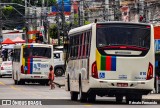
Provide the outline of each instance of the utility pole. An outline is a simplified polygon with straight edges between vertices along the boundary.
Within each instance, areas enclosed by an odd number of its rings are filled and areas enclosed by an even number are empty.
[[[45,39],[45,35],[44,28],[45,30],[44,25],[44,0],[42,0],[42,4],[41,13],[41,26],[42,28],[41,29],[43,38],[43,42]]]
[[[56,18],[55,18],[57,25],[57,30],[58,28],[57,33],[58,37],[57,35],[58,39],[58,46],[60,46],[60,24],[59,19],[60,19],[59,15],[60,15],[59,11],[59,7],[57,2],[55,5],[57,11]]]
[[[2,6],[0,4],[0,38],[2,38]],[[0,0],[0,2],[1,4],[1,0]]]
[[[79,3],[78,10],[78,25],[81,26],[80,22],[81,18],[80,20],[81,16],[80,11],[80,0],[79,2],[78,5]]]
[[[28,37],[27,31],[28,33],[28,25],[27,12],[27,0],[25,0],[25,8],[24,6],[25,10],[25,29],[26,27],[25,32],[25,39],[27,43],[29,38]]]
[[[120,4],[120,0],[115,0],[116,10],[116,17],[117,19],[116,20],[120,21],[121,19]]]
[[[65,33],[64,29],[65,21],[64,8],[64,0],[62,0],[62,10],[61,15],[62,21],[62,25],[63,37],[63,45],[64,43],[64,31]]]
[[[80,2],[80,25],[83,26],[84,24],[84,17],[83,19],[84,15],[84,7],[83,9],[84,1],[82,0]]]

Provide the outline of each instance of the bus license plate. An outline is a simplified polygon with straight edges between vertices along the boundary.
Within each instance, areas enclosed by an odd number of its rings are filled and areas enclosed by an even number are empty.
[[[128,83],[117,83],[117,86],[120,87],[128,87]]]
[[[11,73],[11,71],[7,71],[7,73]]]
[[[34,76],[34,78],[40,78],[40,76]]]

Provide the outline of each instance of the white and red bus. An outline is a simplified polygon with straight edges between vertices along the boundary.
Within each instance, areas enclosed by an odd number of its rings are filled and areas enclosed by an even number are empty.
[[[13,79],[16,85],[17,84],[25,84],[25,82],[37,82],[41,84],[48,84],[49,78],[48,80],[49,69],[51,65],[52,67],[54,63],[53,56],[53,46],[51,45],[45,44],[31,43],[28,43],[20,45],[16,45],[14,46],[13,69],[12,73],[13,75]]]
[[[69,56],[67,61],[68,61],[65,75],[66,81],[65,85],[65,89],[71,93],[71,100],[78,100],[78,94],[81,101],[95,101],[96,95],[101,96],[112,96],[116,97],[116,102],[122,102],[124,96],[127,102],[132,101],[141,101],[142,95],[146,95],[151,92],[154,88],[155,64],[154,41],[154,36],[153,25],[149,24],[139,23],[112,22],[111,22],[105,22],[101,23],[94,23],[73,29],[69,31],[69,46],[68,50]]]

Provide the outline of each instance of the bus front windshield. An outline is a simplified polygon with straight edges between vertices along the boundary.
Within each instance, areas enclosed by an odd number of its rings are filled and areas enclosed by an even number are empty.
[[[114,25],[97,25],[96,35],[97,43],[97,48],[109,48],[109,47],[113,49],[114,47],[112,46],[130,46],[134,47],[133,46],[138,48],[142,48],[146,49],[146,50],[150,48],[150,34],[151,36],[150,28],[151,30],[150,26],[144,25],[120,25],[116,24]],[[119,47],[115,47],[117,48]]]
[[[51,58],[51,48],[39,47],[33,47],[31,48],[24,48],[24,57],[26,58],[30,57],[35,58]]]

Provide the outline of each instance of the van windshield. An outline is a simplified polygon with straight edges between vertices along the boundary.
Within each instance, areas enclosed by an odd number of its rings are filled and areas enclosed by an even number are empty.
[[[31,57],[32,58],[51,58],[51,48],[39,47],[34,47],[30,48],[24,48],[24,54],[23,54],[25,58]]]

